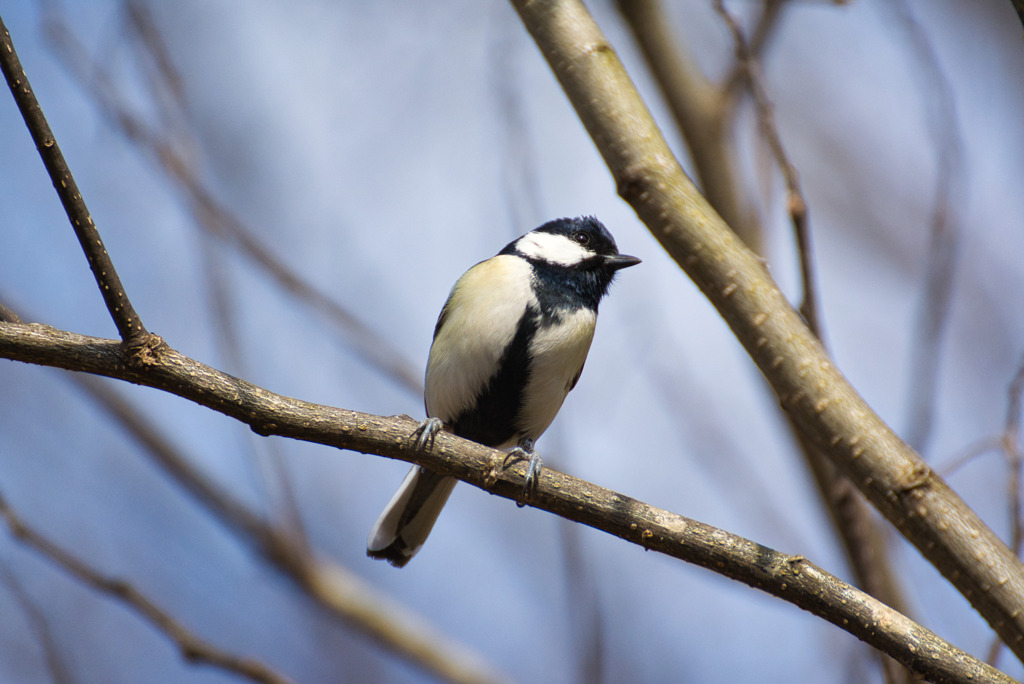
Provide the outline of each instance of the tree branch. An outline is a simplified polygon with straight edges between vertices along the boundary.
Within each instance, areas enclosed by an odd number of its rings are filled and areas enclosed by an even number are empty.
[[[787,207],[794,233],[801,277],[802,295],[798,310],[810,331],[825,345],[823,326],[818,309],[818,299],[807,204],[800,186],[799,175],[784,147],[774,116],[774,107],[767,93],[758,52],[777,23],[784,0],[774,0],[766,5],[753,39],[749,43],[738,22],[726,8],[723,0],[714,0],[713,7],[733,37],[736,66],[726,85],[727,92],[746,84],[751,93],[759,128],[783,177],[787,196]],[[847,477],[842,474],[823,452],[802,433],[787,413],[789,424],[815,480],[821,496],[837,531],[859,587],[903,613],[906,609],[902,593],[891,571],[884,534],[872,516],[868,504]],[[882,658],[882,668],[888,684],[907,680],[910,675],[893,660]]]
[[[503,468],[505,453],[443,432],[427,451],[416,451],[409,437],[419,424],[407,416],[386,417],[319,405],[279,395],[211,368],[170,349],[160,338],[151,334],[143,348],[142,363],[125,364],[119,342],[77,335],[36,324],[0,323],[0,357],[108,376],[167,391],[240,420],[260,434],[282,436],[417,463],[445,475],[456,477],[491,493],[514,500],[522,497],[524,467]],[[546,468],[527,503],[538,508],[609,533],[636,544],[706,568],[779,597],[829,621],[897,659],[908,668],[936,682],[1011,681],[1008,677],[946,642],[904,616],[800,557],[783,554],[751,541]]]
[[[762,228],[756,213],[745,199],[738,176],[735,150],[730,140],[734,122],[732,102],[701,74],[691,55],[685,52],[668,28],[669,24],[659,0],[618,0],[616,6],[626,20],[669,107],[679,131],[684,138],[700,184],[709,202],[746,244],[757,251],[763,241]]]
[[[507,680],[478,653],[441,632],[424,618],[394,601],[349,570],[315,553],[300,539],[290,535],[283,529],[268,522],[206,476],[178,451],[165,436],[106,383],[88,374],[72,373],[69,377],[90,396],[97,405],[110,413],[138,443],[155,463],[229,530],[236,538],[288,579],[311,600],[337,619],[403,659],[445,681],[455,684],[496,684]]]
[[[757,68],[759,57],[777,28],[786,0],[767,0],[749,42],[745,38],[736,23],[726,12],[725,18],[733,34],[738,62],[716,92],[712,85],[697,72],[679,39],[667,30],[668,22],[658,0],[619,0],[618,8],[628,21],[665,98],[670,103],[676,125],[683,133],[706,199],[747,245],[757,250],[761,228],[735,225],[739,212],[729,206],[740,207],[742,187],[730,161],[736,152],[723,136],[733,127],[738,103],[745,89],[752,90],[759,123],[786,181],[789,214],[794,228],[804,296],[799,312],[819,339],[823,339],[817,312],[806,205],[800,192],[796,168],[789,162],[776,129],[772,109]],[[787,422],[815,479],[821,497],[839,535],[860,588],[902,612],[905,603],[888,561],[884,535],[862,495],[822,452],[802,436],[787,413]],[[888,681],[897,681],[889,661],[883,661]],[[757,215],[749,209],[741,215],[752,217]]]
[[[107,308],[124,343],[130,347],[141,343],[147,332],[127,295],[101,239],[83,198],[36,98],[16,52],[8,30],[0,17],[0,67],[74,230],[98,285]]]
[[[772,386],[780,402],[806,437],[825,452],[872,502],[971,603],[1020,659],[1024,654],[1024,567],[1013,553],[927,464],[884,423],[834,366],[819,341],[785,299],[760,260],[737,239],[685,175],[610,45],[583,5],[577,1],[512,0],[515,7],[543,53],[615,178],[619,191],[656,238],[712,302]]]
[[[896,1],[883,6],[894,16],[896,25],[905,34],[908,53],[916,59],[926,130],[933,150],[937,169],[930,220],[929,240],[922,293],[916,317],[911,326],[911,347],[914,351],[909,360],[908,422],[904,432],[908,441],[915,449],[925,453],[933,432],[943,347],[949,325],[963,231],[957,212],[958,203],[965,197],[964,148],[962,129],[952,86],[925,31],[916,20],[909,3]]]
[[[724,6],[724,0],[714,0],[713,7],[723,20],[732,35],[738,70],[746,75],[745,81],[749,83],[762,136],[767,143],[783,176],[787,192],[787,206],[796,239],[800,268],[803,297],[798,309],[810,329],[818,338],[823,340],[822,328],[817,307],[817,292],[810,241],[810,230],[807,217],[807,204],[800,189],[799,174],[789,158],[782,143],[774,117],[774,109],[764,86],[760,64],[752,47],[748,42],[736,20]],[[772,11],[770,6],[765,10],[773,18],[778,16],[778,10]],[[773,7],[779,8],[782,4],[777,4]]]
[[[82,373],[72,373],[69,377],[134,438],[154,462],[243,543],[291,581],[313,601],[333,616],[409,662],[452,684],[494,684],[507,680],[477,653],[431,626],[425,619],[394,601],[344,567],[313,554],[307,546],[253,512],[242,502],[204,475],[153,425],[109,386],[95,377]],[[18,314],[0,303],[0,321],[21,323]]]
[[[0,565],[0,580],[9,590],[21,608],[32,631],[37,637],[52,684],[72,684],[73,680],[64,659],[57,646],[51,629],[44,614],[21,585],[12,570],[5,565]]]
[[[26,523],[12,510],[4,497],[0,494],[0,514],[5,520],[13,536],[25,543],[83,583],[122,602],[174,641],[187,661],[203,663],[236,673],[253,681],[268,684],[288,684],[289,680],[262,663],[253,659],[242,657],[217,648],[196,636],[168,613],[149,599],[131,584],[123,580],[104,576],[92,568],[82,560],[52,542]]]

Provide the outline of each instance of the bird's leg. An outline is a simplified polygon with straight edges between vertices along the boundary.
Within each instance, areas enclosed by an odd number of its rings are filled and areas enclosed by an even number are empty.
[[[535,490],[539,473],[542,467],[542,460],[540,456],[534,449],[534,440],[524,437],[519,442],[517,446],[510,450],[505,458],[503,467],[507,467],[512,464],[524,460],[529,460],[524,480],[524,485],[521,497],[516,502],[519,507],[525,506],[526,496]]]
[[[432,447],[436,434],[442,430],[443,426],[443,421],[436,417],[432,417],[423,421],[411,435],[415,439],[414,446],[418,451],[424,451],[427,447]]]

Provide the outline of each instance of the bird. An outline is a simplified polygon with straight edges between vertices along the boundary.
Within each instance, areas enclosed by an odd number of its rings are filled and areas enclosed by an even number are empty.
[[[637,257],[619,254],[615,241],[605,226],[593,216],[554,219],[512,241],[495,256],[472,266],[454,284],[436,323],[425,374],[425,408],[428,417],[413,434],[415,448],[423,451],[441,429],[493,448],[510,450],[507,459],[528,460],[523,496],[534,485],[542,463],[533,446],[554,419],[568,393],[577,385],[593,338],[599,304],[619,270],[641,263]],[[414,465],[368,534],[367,555],[402,568],[420,550],[458,480]]]

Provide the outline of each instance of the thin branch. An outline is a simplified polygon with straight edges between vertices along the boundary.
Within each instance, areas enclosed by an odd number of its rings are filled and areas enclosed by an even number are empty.
[[[714,6],[733,36],[736,65],[720,90],[716,113],[723,121],[735,117],[737,103],[744,87],[752,91],[758,123],[781,171],[787,188],[789,212],[795,235],[804,297],[798,310],[820,340],[823,336],[819,317],[806,204],[800,188],[798,174],[785,151],[774,119],[773,108],[765,89],[758,59],[779,23],[786,0],[769,0],[765,5],[749,43],[734,19],[719,0]],[[899,610],[904,610],[903,598],[888,561],[886,541],[865,500],[847,478],[840,474],[824,453],[803,436],[790,418],[788,423],[814,477],[822,500],[838,533],[860,587]],[[664,18],[655,16],[652,9],[657,3],[620,1],[620,9],[625,8],[649,61],[664,60],[670,65],[684,53],[678,44],[662,45],[667,39]],[[734,175],[715,177],[716,182],[731,182],[735,185],[729,191],[708,186],[702,177],[702,184],[709,201],[722,214],[715,197],[723,195],[740,195]],[[904,672],[888,659],[882,659],[887,681],[894,682],[904,678]],[[680,88],[688,82],[679,78],[669,81],[663,77],[658,79],[663,89],[681,96]],[[651,64],[656,74],[667,71],[666,65]],[[719,134],[730,127],[718,122],[716,129]],[[640,7],[649,8],[644,12],[638,12]]]
[[[1021,434],[1022,406],[1024,406],[1024,357],[1022,357],[1015,375],[1008,388],[1007,412],[1001,442],[1009,470],[1008,485],[1011,502],[1010,522],[1011,526],[1011,548],[1019,555],[1024,545],[1024,530],[1022,516],[1021,494],[1022,464],[1024,456],[1021,451]]]
[[[147,332],[129,299],[106,250],[82,196],[37,100],[17,54],[6,26],[0,17],[0,67],[78,239],[101,292],[105,303],[123,342],[130,347],[140,344]]]
[[[337,330],[353,352],[410,392],[422,394],[422,373],[408,362],[396,347],[332,297],[311,284],[301,274],[284,263],[270,246],[216,198],[195,174],[187,158],[171,141],[154,130],[124,104],[106,70],[92,59],[60,18],[52,12],[46,15],[46,34],[72,75],[78,79],[86,93],[94,98],[100,109],[125,137],[150,154],[158,163],[159,168],[177,185],[201,229],[231,245],[269,276],[279,287],[322,316]]]
[[[909,53],[916,59],[927,132],[936,155],[937,174],[935,179],[923,292],[919,308],[911,329],[913,338],[910,357],[909,416],[906,432],[907,440],[917,451],[925,452],[932,434],[942,353],[954,290],[957,260],[961,239],[961,231],[957,215],[957,201],[963,197],[963,139],[954,94],[948,78],[943,72],[934,48],[905,0],[882,4],[886,11],[891,12],[907,39]]]
[[[184,80],[175,65],[168,47],[148,7],[138,0],[125,0],[123,6],[128,22],[134,33],[145,47],[145,52],[157,75],[150,79],[150,83],[157,83],[165,87],[172,100],[185,112],[187,101]]]
[[[26,523],[13,511],[4,497],[0,494],[0,516],[4,517],[12,535],[88,586],[113,598],[130,608],[176,643],[186,661],[206,664],[235,673],[253,681],[268,684],[286,684],[290,681],[259,661],[235,655],[214,646],[196,636],[168,613],[126,581],[102,575],[82,560],[46,538]]]
[[[735,221],[751,219],[753,211],[740,212],[742,192],[731,161],[735,153],[727,138],[742,86],[753,86],[759,122],[783,172],[789,195],[788,207],[795,232],[804,297],[799,310],[820,340],[821,335],[806,209],[795,169],[785,154],[774,123],[771,106],[760,80],[755,59],[765,48],[780,19],[786,0],[767,0],[749,45],[729,16],[740,59],[719,93],[713,94],[713,86],[700,76],[680,43],[669,34],[660,3],[655,0],[620,0],[617,7],[627,20],[663,93],[670,104],[677,124],[686,138],[702,187],[710,203],[748,244],[757,245],[760,228],[736,226]],[[822,500],[838,533],[860,587],[901,611],[905,603],[888,561],[886,541],[865,500],[819,449],[802,437],[792,420],[787,420],[817,483]],[[899,680],[890,660],[882,660],[889,681]]]
[[[54,684],[68,684],[74,682],[60,653],[47,620],[43,613],[21,585],[14,573],[6,565],[0,564],[0,580],[5,584],[20,606],[26,617],[33,632],[37,635],[51,679]]]
[[[412,462],[514,501],[522,498],[525,467],[503,468],[506,454],[443,432],[427,451],[416,450],[410,437],[418,423],[407,416],[384,417],[314,404],[276,394],[185,357],[152,335],[148,341],[144,364],[123,364],[118,342],[79,335],[40,325],[0,323],[0,357],[108,376],[170,392],[242,421],[259,434],[282,436]],[[946,642],[891,608],[818,568],[802,557],[786,555],[729,533],[552,470],[545,468],[528,503],[535,507],[590,526],[644,547],[706,568],[772,594],[829,621],[897,659],[909,669],[937,682],[1013,681],[1006,676]],[[330,582],[330,577],[317,577],[310,581]]]
[[[610,45],[579,0],[512,0],[515,7],[546,58],[617,182],[618,190],[657,239],[711,301],[772,386],[782,405],[802,432],[818,448],[823,450],[872,502],[971,603],[1021,659],[1024,655],[1024,567],[1014,554],[925,462],[888,427],[838,371],[817,339],[772,280],[763,263],[738,240],[685,175]]]
[[[1007,411],[1000,443],[1008,469],[1007,488],[1009,508],[1011,547],[1019,557],[1024,545],[1024,523],[1021,498],[1022,470],[1024,466],[1024,456],[1021,449],[1021,433],[1020,429],[1024,404],[1024,356],[1022,356],[1015,375],[1008,388]],[[986,661],[995,664],[1004,645],[997,640],[992,643]]]
[[[594,570],[596,564],[584,552],[581,527],[565,521],[558,525],[559,543],[562,550],[563,576],[568,622],[571,630],[567,635],[575,661],[576,681],[583,684],[612,681],[608,665],[608,637],[607,633],[608,616],[602,605]]]
[[[759,61],[779,25],[783,10],[789,0],[764,0],[763,8],[748,44],[749,53],[755,61]],[[738,61],[724,83],[723,89],[731,98],[736,99],[741,89],[750,85],[750,72],[742,61]]]
[[[796,242],[803,294],[798,310],[811,331],[824,344],[823,329],[817,306],[818,299],[806,203],[800,185],[798,173],[785,150],[774,115],[774,108],[766,89],[757,50],[763,49],[768,35],[777,22],[783,2],[777,0],[766,5],[753,40],[748,42],[738,22],[725,7],[723,0],[714,0],[713,7],[732,35],[736,60],[735,73],[743,76],[728,86],[747,85],[752,95],[759,128],[783,176],[787,194],[787,205]],[[907,611],[904,599],[889,562],[886,538],[871,514],[867,502],[857,489],[815,445],[789,420],[791,428],[814,478],[860,587],[903,613]],[[909,674],[891,658],[882,658],[881,663],[886,682],[893,683],[908,680]]]
[[[519,86],[514,77],[520,63],[515,50],[522,50],[518,26],[503,24],[488,47],[487,64],[489,74],[486,80],[491,86],[495,116],[502,129],[499,154],[501,165],[500,188],[510,226],[535,225],[544,214],[537,167],[538,158]]]
[[[798,309],[809,327],[819,339],[823,339],[821,324],[818,313],[816,280],[814,276],[806,203],[799,182],[799,174],[789,158],[782,143],[774,116],[774,108],[764,86],[762,70],[752,47],[748,43],[739,24],[724,6],[724,0],[714,0],[713,5],[732,35],[738,70],[744,72],[752,93],[760,129],[783,176],[787,192],[787,206],[796,239],[800,268],[803,296]],[[771,17],[778,17],[778,11],[770,12],[771,5],[764,10]],[[774,6],[781,7],[781,3],[775,2]]]
[[[208,232],[202,232],[197,244],[208,295],[209,317],[215,332],[215,344],[233,372],[247,374],[243,356],[238,324],[231,287],[231,279],[227,277],[224,260],[220,252],[221,244]],[[261,440],[250,433],[246,439],[248,445],[257,456],[255,460],[257,475],[265,497],[269,499],[269,507],[277,513],[295,545],[299,547],[300,555],[306,555],[308,539],[295,498],[290,475],[283,461],[282,443],[275,440]]]

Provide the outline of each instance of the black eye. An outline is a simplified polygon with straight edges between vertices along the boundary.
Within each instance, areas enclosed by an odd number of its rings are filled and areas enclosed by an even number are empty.
[[[585,247],[589,246],[591,239],[590,235],[585,232],[575,232],[572,237],[575,241],[582,246]]]

